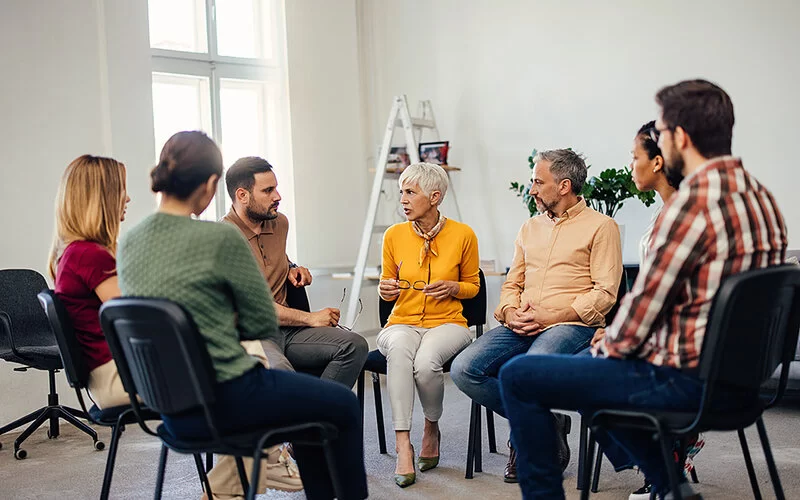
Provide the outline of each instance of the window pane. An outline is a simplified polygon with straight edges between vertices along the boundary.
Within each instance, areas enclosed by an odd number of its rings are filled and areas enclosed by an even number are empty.
[[[221,146],[225,166],[229,166],[238,159],[245,156],[260,156],[270,160],[267,156],[267,133],[265,125],[265,87],[263,83],[249,81],[226,79],[220,79],[220,99],[222,138]],[[230,205],[231,201],[226,192],[226,205]]]
[[[216,7],[217,37],[218,53],[225,56],[268,59],[272,57],[272,37],[271,0],[216,0]]]
[[[208,52],[208,48],[206,32],[206,13],[204,0],[149,0],[149,15],[150,43],[152,48],[193,52]]]
[[[211,121],[209,79],[205,77],[153,73],[153,109],[156,153],[155,157],[157,162],[164,144],[176,132],[188,130],[201,130],[211,136]],[[200,217],[207,220],[217,220],[214,202],[213,200],[207,209]]]

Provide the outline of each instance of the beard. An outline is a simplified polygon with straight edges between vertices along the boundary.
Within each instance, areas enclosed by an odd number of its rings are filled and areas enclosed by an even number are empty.
[[[558,203],[557,201],[550,203],[545,202],[542,198],[535,198],[537,209],[540,213],[547,215],[551,219],[552,219],[558,216],[554,211],[554,210]]]
[[[246,214],[249,219],[255,222],[260,222],[277,219],[278,215],[277,208],[273,209],[269,208],[265,209],[261,207],[252,207],[248,206],[246,209]]]
[[[668,182],[672,186],[677,189],[684,177],[683,171],[685,166],[684,159],[674,146],[674,140],[669,146],[669,154],[664,154],[664,172]]]

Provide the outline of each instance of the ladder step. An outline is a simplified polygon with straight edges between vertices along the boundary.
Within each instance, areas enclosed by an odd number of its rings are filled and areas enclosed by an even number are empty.
[[[413,127],[422,128],[431,128],[431,129],[436,127],[435,122],[432,120],[423,119],[419,118],[412,118],[411,123]],[[400,119],[397,119],[395,124],[402,127],[403,125]]]

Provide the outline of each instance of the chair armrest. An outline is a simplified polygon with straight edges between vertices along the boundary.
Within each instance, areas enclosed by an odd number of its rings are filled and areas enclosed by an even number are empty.
[[[4,312],[0,312],[0,351],[7,351],[12,353],[18,357],[22,357],[19,353],[14,342],[13,335],[13,331],[10,317]]]

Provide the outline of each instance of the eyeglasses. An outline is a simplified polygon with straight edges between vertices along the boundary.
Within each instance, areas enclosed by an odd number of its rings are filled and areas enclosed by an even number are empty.
[[[665,129],[661,130],[655,127],[653,127],[649,129],[649,137],[656,143],[658,143],[661,133],[667,130],[672,131],[674,131],[675,127],[666,127]]]
[[[345,326],[339,323],[335,326],[341,329],[352,332],[362,312],[363,308],[363,304],[360,297],[357,302],[358,308],[356,315],[350,327]],[[340,302],[340,312],[344,307],[344,303],[346,296],[347,290],[348,289],[344,288],[342,298]]]
[[[420,280],[413,282],[413,284],[407,280],[397,280],[399,288],[403,290],[411,289],[419,291],[423,291],[428,284],[427,282]]]
[[[397,279],[398,285],[401,290],[406,290],[411,289],[419,291],[423,291],[425,287],[429,284],[430,280],[430,275],[431,271],[430,266],[430,261],[428,264],[428,277],[427,281],[419,280],[413,282],[399,278],[399,273],[402,262],[401,262],[397,269]]]

